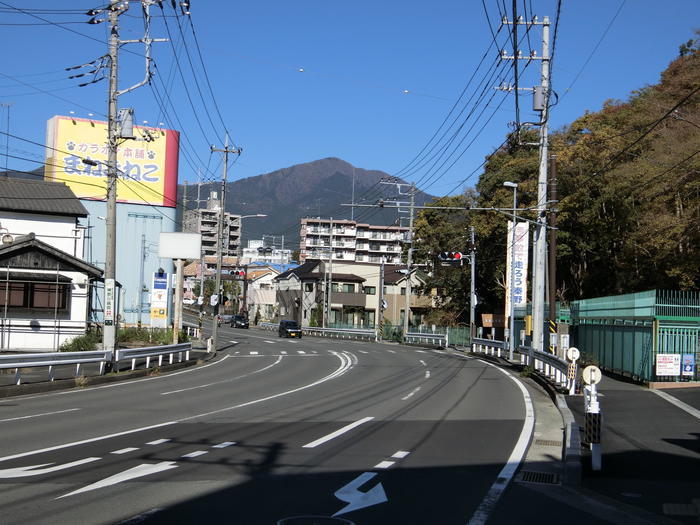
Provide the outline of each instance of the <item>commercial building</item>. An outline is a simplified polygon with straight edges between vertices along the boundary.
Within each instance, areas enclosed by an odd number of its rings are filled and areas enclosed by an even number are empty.
[[[398,226],[373,225],[350,220],[336,220],[317,218],[302,218],[301,222],[300,239],[300,258],[302,263],[307,259],[329,259],[329,253],[334,261],[348,261],[372,263],[379,263],[383,261],[388,264],[397,264],[401,263],[402,247],[407,238],[409,228]]]

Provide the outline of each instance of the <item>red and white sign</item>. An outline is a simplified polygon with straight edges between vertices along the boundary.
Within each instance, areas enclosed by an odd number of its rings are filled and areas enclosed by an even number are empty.
[[[656,376],[679,376],[681,371],[681,354],[656,354]]]

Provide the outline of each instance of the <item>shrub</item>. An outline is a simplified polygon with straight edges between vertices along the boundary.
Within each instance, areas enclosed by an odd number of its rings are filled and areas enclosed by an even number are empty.
[[[59,348],[59,352],[66,352],[89,351],[96,350],[97,346],[101,341],[100,336],[95,332],[88,332],[84,335],[78,336],[64,342]]]

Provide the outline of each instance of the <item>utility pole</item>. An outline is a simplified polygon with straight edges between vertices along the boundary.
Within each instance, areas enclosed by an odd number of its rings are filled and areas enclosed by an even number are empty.
[[[409,329],[410,303],[412,290],[411,273],[412,264],[413,244],[414,209],[416,188],[414,182],[412,182],[410,188],[409,228],[409,246],[407,254],[407,274],[405,304],[404,326],[403,333],[404,342]]]
[[[475,230],[474,226],[470,226],[470,262],[471,268],[470,291],[470,335],[473,340],[476,336],[476,321],[475,317],[476,305],[476,293],[475,289],[476,277],[476,257],[475,234]]]
[[[557,186],[556,155],[551,155],[550,158],[549,211],[548,224],[549,228],[548,232],[549,244],[548,270],[549,286],[549,332],[556,337],[557,332],[556,281],[557,232],[556,227],[558,191]],[[550,343],[550,352],[555,353],[556,348]],[[557,347],[561,346],[557,339]]]
[[[377,333],[376,340],[379,341],[382,339],[383,333],[383,327],[384,295],[384,269],[385,259],[383,256],[381,259],[379,277],[378,305],[377,310],[378,318],[375,322],[377,329]]]
[[[549,17],[545,16],[540,23],[536,16],[530,21],[524,21],[521,16],[512,21],[504,19],[502,23],[506,25],[542,26],[542,52],[539,57],[534,50],[529,56],[522,56],[520,50],[510,57],[504,49],[501,53],[501,60],[541,60],[541,85],[533,88],[521,88],[510,86],[502,86],[497,89],[506,90],[533,90],[533,110],[540,112],[539,133],[539,142],[531,145],[539,145],[539,161],[538,185],[533,256],[533,283],[532,290],[533,322],[532,349],[543,351],[544,306],[545,300],[545,269],[547,254],[547,242],[546,238],[547,222],[547,181],[548,145],[548,110],[550,89],[549,78],[550,59],[549,50],[550,24]]]
[[[217,300],[214,308],[212,326],[212,343],[213,351],[216,352],[218,341],[218,317],[223,295],[221,287],[221,276],[223,252],[222,248],[223,236],[223,226],[225,215],[225,202],[228,166],[228,154],[235,154],[240,155],[241,149],[233,147],[229,149],[228,138],[228,133],[225,139],[225,144],[223,149],[218,149],[211,145],[211,152],[222,152],[224,156],[221,194],[218,219],[217,232],[217,260],[215,282],[215,286],[214,290],[217,295]]]
[[[116,230],[117,156],[117,101],[118,79],[118,49],[119,43],[118,20],[119,15],[118,0],[111,0],[108,10],[110,32],[108,53],[110,65],[108,103],[108,145],[106,211],[106,249],[105,260],[103,349],[112,353],[112,365],[116,368],[116,332],[114,308],[115,304],[116,250]]]

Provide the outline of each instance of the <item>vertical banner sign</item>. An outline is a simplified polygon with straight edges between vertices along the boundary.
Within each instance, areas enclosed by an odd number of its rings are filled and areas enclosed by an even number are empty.
[[[695,354],[682,354],[682,376],[688,376],[693,377],[695,374],[695,369],[696,365],[695,360]]]
[[[168,312],[168,273],[154,273],[151,294],[151,306],[150,311],[151,323],[151,327],[163,328],[167,328]]]
[[[515,230],[515,242],[513,245],[513,239],[512,222],[509,220],[506,244],[508,248],[507,252],[506,275],[505,312],[507,317],[510,311],[511,289],[513,285],[513,301],[515,307],[525,306],[527,301],[527,280],[529,245],[529,224],[526,222],[517,223]],[[514,282],[511,286],[511,262],[512,258],[514,263]],[[511,256],[512,252],[514,249],[514,257]]]
[[[114,323],[115,292],[115,279],[105,279],[105,294],[104,317],[104,322],[105,326],[112,326]]]
[[[681,371],[681,354],[657,354],[656,359],[656,376],[679,376]]]

